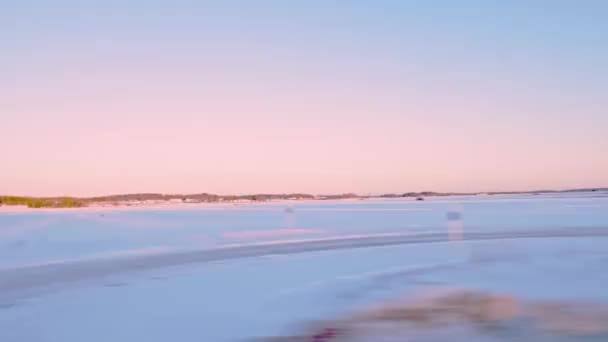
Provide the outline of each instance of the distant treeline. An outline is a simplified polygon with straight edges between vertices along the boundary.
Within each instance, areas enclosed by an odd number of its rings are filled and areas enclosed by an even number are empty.
[[[558,193],[585,192],[608,191],[608,188],[585,188],[583,189],[555,190],[547,190],[525,191],[512,191],[490,192],[463,193],[449,192],[443,193],[427,191],[419,192],[395,193],[383,194],[378,197],[385,198],[394,198],[417,197],[450,196],[461,196],[486,195],[510,195],[525,194]]]
[[[87,198],[93,202],[109,202],[132,201],[165,201],[178,200],[194,202],[209,202],[232,201],[242,200],[259,201],[263,201],[283,199],[312,199],[317,198],[313,195],[297,193],[285,194],[261,194],[239,195],[219,195],[206,193],[196,194],[171,194],[149,193],[140,193],[136,194],[131,194],[115,195]]]
[[[176,200],[184,202],[196,203],[209,202],[233,202],[242,200],[247,201],[265,201],[287,199],[299,200],[319,198],[313,195],[300,193],[280,194],[260,194],[238,195],[220,195],[204,193],[198,194],[171,194],[149,193],[138,193],[134,194],[125,194],[84,198],[64,197],[43,197],[5,196],[0,196],[0,205],[18,205],[27,206],[31,208],[63,208],[84,207],[91,203],[114,202],[112,203],[140,201],[141,202],[148,201],[152,202],[171,201]],[[327,196],[331,198],[346,198],[351,196],[351,194],[346,195],[341,195]]]
[[[442,196],[452,196],[459,195],[461,194],[453,193],[441,193],[426,191],[422,192],[410,192],[399,194],[395,194],[393,193],[380,195],[379,197],[384,198],[399,198],[414,197],[416,198],[421,197]]]
[[[195,194],[176,194],[142,193],[81,198],[69,197],[35,197],[13,196],[0,196],[0,205],[23,205],[33,208],[73,208],[84,207],[91,203],[100,202],[110,202],[115,203],[140,201],[138,202],[151,201],[179,201],[193,203],[251,201],[290,200],[298,200],[315,199],[319,200],[360,199],[377,197],[384,198],[414,198],[440,196],[459,196],[481,195],[531,194],[552,193],[585,192],[608,191],[608,188],[587,188],[583,189],[557,190],[520,191],[504,192],[469,193],[444,193],[428,191],[384,194],[379,196],[361,196],[354,193],[327,195],[314,195],[302,193],[276,194],[223,195],[205,193]]]
[[[19,196],[5,196],[0,198],[0,205],[24,205],[31,208],[72,208],[83,207],[87,205],[87,201],[86,200],[69,197],[45,198],[17,197]]]

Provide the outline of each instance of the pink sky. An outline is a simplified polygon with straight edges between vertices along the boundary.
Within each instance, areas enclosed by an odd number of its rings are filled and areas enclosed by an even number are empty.
[[[48,97],[15,109],[19,114],[1,126],[5,141],[19,141],[5,146],[0,187],[3,193],[34,195],[85,195],[136,192],[197,192],[232,193],[302,191],[316,193],[417,191],[421,190],[468,191],[601,186],[608,184],[608,161],[604,154],[608,147],[602,127],[592,122],[578,120],[574,114],[568,121],[555,121],[533,116],[534,106],[475,89],[460,88],[457,96],[441,94],[390,94],[381,89],[350,88],[347,95],[325,99],[332,90],[312,86],[297,99],[293,90],[273,85],[271,94],[251,94],[241,82],[242,89],[218,90],[211,96],[194,96],[174,88],[174,94],[166,94],[162,81],[130,94],[122,93],[137,86],[128,79],[116,85],[93,82],[95,86],[64,104],[53,101],[73,97],[72,85],[62,85]],[[561,108],[561,114],[580,109]],[[463,112],[485,113],[473,117]]]
[[[530,21],[502,19],[491,24],[478,20],[464,27],[446,12],[439,13],[441,25],[394,17],[368,17],[365,11],[342,14],[326,8],[321,16],[304,17],[278,10],[237,17],[216,15],[203,22],[183,11],[168,19],[172,25],[161,25],[163,9],[138,16],[103,16],[94,10],[63,18],[46,7],[35,13],[21,8],[10,17],[21,25],[4,40],[2,72],[10,77],[0,82],[0,136],[3,140],[0,158],[0,194],[45,195],[92,195],[139,192],[185,193],[204,192],[220,193],[289,192],[326,193],[352,192],[365,193],[416,191],[485,191],[608,186],[608,128],[605,48],[590,39],[596,37],[578,27],[561,35],[558,47],[548,27],[566,30],[556,18],[531,15]],[[534,20],[545,20],[544,25],[533,25]],[[509,31],[513,25],[524,31]],[[533,41],[518,39],[529,35]]]

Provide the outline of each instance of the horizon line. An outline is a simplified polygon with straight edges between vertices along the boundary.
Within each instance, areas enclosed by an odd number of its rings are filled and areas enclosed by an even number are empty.
[[[53,198],[62,198],[91,199],[109,197],[135,195],[147,195],[180,196],[206,195],[222,197],[239,196],[247,196],[266,195],[270,196],[287,195],[302,195],[318,197],[327,196],[340,196],[347,195],[359,197],[371,197],[391,195],[417,194],[452,195],[498,194],[514,194],[537,193],[579,192],[608,191],[608,187],[594,187],[576,188],[554,189],[520,190],[473,191],[469,192],[449,191],[435,191],[431,190],[419,191],[409,191],[389,192],[361,194],[356,192],[322,193],[292,192],[263,192],[232,194],[223,194],[204,192],[176,193],[150,192],[137,192],[108,194],[104,195],[82,196],[63,195],[55,196],[36,196],[5,194],[0,194],[0,198],[5,197],[38,198],[40,199]]]

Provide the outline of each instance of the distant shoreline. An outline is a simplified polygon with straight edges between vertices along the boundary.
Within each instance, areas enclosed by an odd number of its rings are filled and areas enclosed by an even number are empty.
[[[16,196],[0,196],[0,211],[5,212],[9,211],[20,212],[29,210],[86,209],[100,210],[115,208],[133,208],[176,207],[186,203],[196,208],[196,204],[203,205],[207,208],[238,205],[286,202],[329,201],[341,200],[390,199],[422,199],[429,197],[478,196],[521,195],[531,195],[548,194],[608,192],[608,188],[584,188],[582,189],[554,190],[522,191],[481,192],[469,193],[445,193],[426,191],[420,192],[392,193],[377,195],[359,195],[352,193],[328,195],[313,195],[300,193],[282,194],[223,195],[218,195],[205,193],[195,194],[170,194],[148,193],[128,194],[94,197],[38,197]]]

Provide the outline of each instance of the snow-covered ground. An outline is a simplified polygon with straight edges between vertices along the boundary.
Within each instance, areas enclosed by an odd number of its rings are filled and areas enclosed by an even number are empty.
[[[430,198],[425,201],[401,200],[382,200],[331,202],[282,202],[259,205],[137,210],[20,212],[0,214],[0,341],[224,341],[239,341],[255,337],[288,334],[307,322],[332,318],[352,310],[434,286],[450,286],[499,292],[534,300],[586,300],[608,302],[608,275],[605,271],[608,256],[608,196],[605,192],[544,195]],[[380,246],[391,241],[399,244]]]

